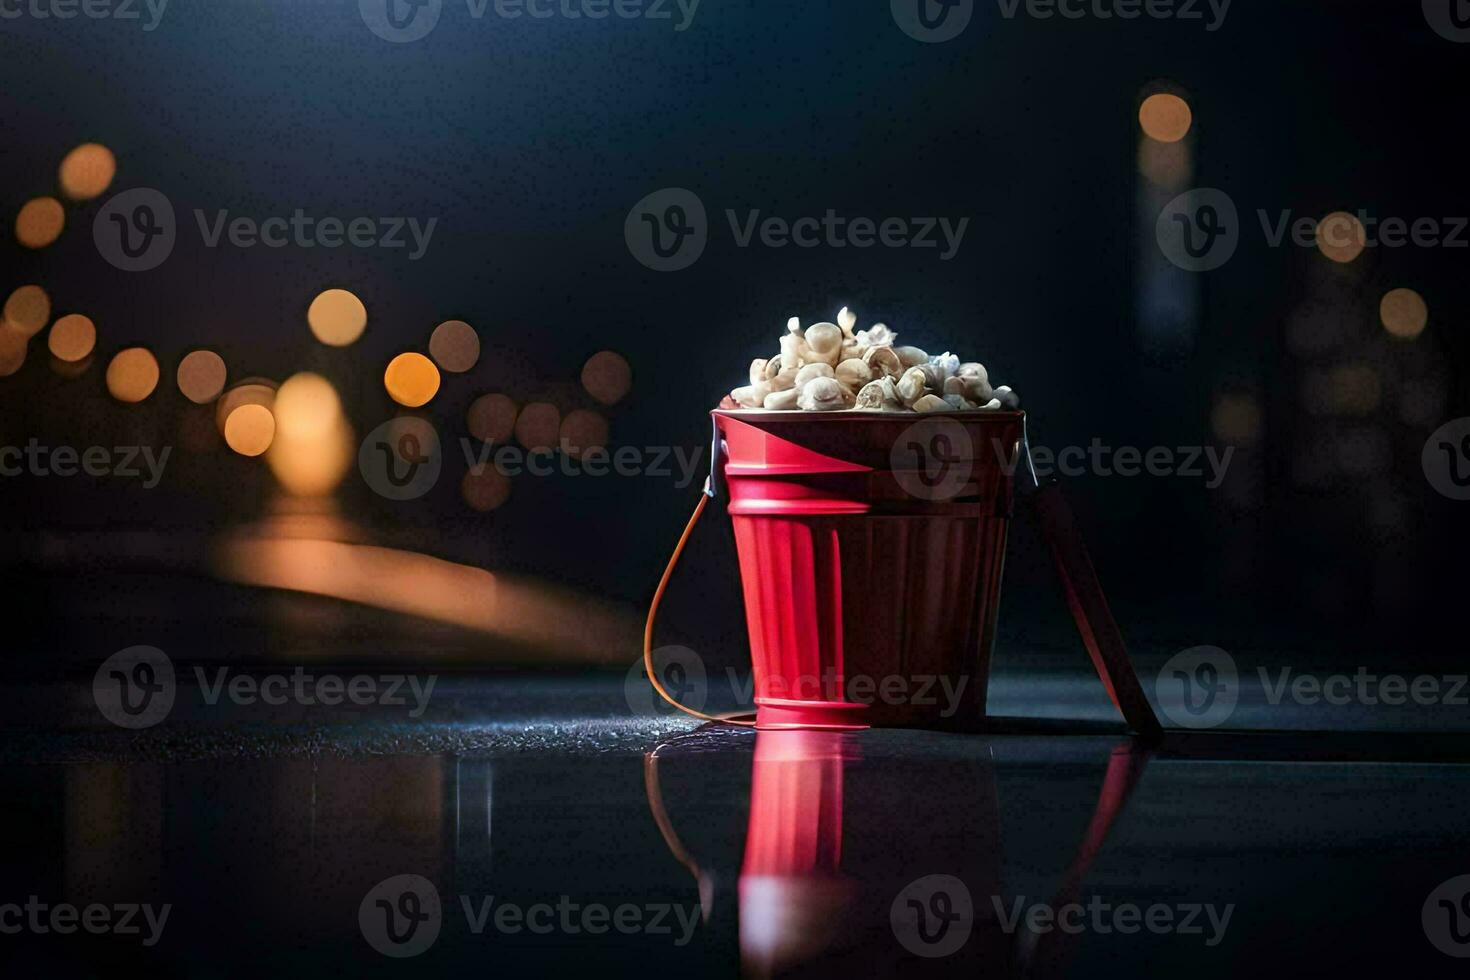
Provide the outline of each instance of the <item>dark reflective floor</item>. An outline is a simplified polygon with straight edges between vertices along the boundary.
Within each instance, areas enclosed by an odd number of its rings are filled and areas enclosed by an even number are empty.
[[[1016,724],[1005,734],[965,736],[883,730],[850,735],[698,729],[675,718],[630,716],[620,679],[445,678],[423,718],[405,720],[402,710],[261,712],[255,708],[200,710],[187,689],[167,723],[131,734],[88,721],[85,688],[38,684],[25,693],[26,715],[49,709],[55,724],[8,731],[1,768],[9,810],[0,901],[0,926],[16,923],[34,894],[43,926],[56,906],[106,905],[114,923],[133,905],[136,934],[23,930],[0,937],[8,975],[111,975],[133,963],[159,976],[454,973],[651,975],[1234,976],[1368,975],[1412,968],[1414,976],[1463,975],[1463,963],[1433,948],[1420,915],[1436,886],[1470,870],[1470,742],[1462,736],[1191,733],[1146,749],[1093,723],[1089,734],[1046,735]],[[1024,674],[999,677],[993,703],[1014,704],[1027,692]],[[1051,908],[1070,928],[1043,928]]]

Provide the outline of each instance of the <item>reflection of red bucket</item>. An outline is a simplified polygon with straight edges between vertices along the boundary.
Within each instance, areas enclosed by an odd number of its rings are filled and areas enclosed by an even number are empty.
[[[1012,503],[1012,477],[1025,416],[1019,412],[941,414],[715,412],[742,578],[753,665],[758,728],[860,728],[869,725],[968,727],[983,717],[1007,532]]]

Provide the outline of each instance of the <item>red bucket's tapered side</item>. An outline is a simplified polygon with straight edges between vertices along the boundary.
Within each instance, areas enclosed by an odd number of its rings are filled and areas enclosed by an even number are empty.
[[[1011,471],[1021,427],[1021,413],[972,413],[925,420],[924,425],[953,425],[950,463],[963,477],[935,490],[917,479],[896,451],[916,423],[914,416],[716,412],[727,459],[725,468],[750,637],[759,727],[765,728],[894,726],[971,727],[983,717],[1011,501]]]

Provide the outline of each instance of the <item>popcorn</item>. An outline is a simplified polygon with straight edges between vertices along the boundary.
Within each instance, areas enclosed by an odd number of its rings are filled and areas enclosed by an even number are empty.
[[[790,317],[775,356],[752,360],[748,372],[748,384],[733,389],[720,407],[780,411],[801,411],[948,412],[1011,410],[1019,408],[1020,398],[1009,386],[992,387],[986,367],[977,361],[966,362],[950,351],[932,356],[920,347],[895,345],[896,334],[882,322],[864,330],[856,330],[857,317],[845,306],[832,322],[816,322],[803,329],[799,317]]]

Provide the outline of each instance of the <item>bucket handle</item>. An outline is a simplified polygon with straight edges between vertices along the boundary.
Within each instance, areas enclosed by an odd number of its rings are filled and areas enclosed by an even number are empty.
[[[660,680],[652,660],[653,634],[657,613],[667,587],[676,566],[695,527],[714,493],[711,480],[707,479],[695,508],[676,545],[651,600],[644,633],[643,654],[644,669],[652,686],[663,699],[676,709],[701,720],[745,727],[755,727],[754,721],[738,720],[729,716],[717,716],[698,711],[683,704],[668,692]]]

